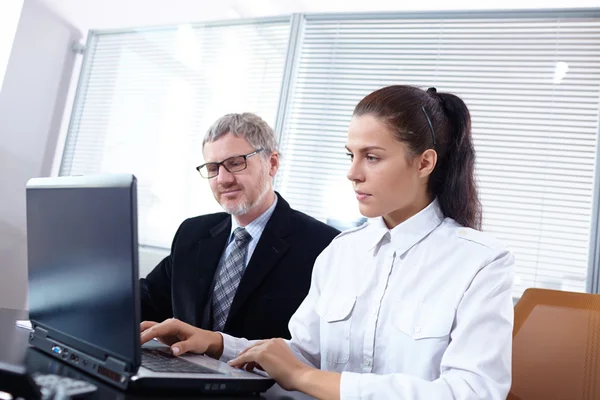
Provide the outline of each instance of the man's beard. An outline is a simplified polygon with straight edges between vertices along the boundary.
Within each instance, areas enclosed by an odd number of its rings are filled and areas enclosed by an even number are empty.
[[[266,170],[265,173],[261,178],[260,185],[260,193],[258,197],[252,202],[244,198],[235,204],[227,204],[226,202],[220,203],[223,209],[228,213],[234,216],[238,216],[243,215],[247,213],[254,207],[262,201],[267,194],[271,188],[270,185],[269,176]]]

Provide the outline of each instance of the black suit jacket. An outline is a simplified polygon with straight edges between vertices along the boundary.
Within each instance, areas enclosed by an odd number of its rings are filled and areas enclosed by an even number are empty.
[[[252,339],[261,339],[277,337],[289,338],[288,322],[309,291],[313,265],[316,258],[340,231],[294,209],[278,194],[278,203],[260,238],[243,275],[235,296],[223,331],[234,336]],[[217,213],[188,219],[181,224],[172,243],[171,252],[146,278],[140,280],[142,320],[161,321],[173,317],[195,326],[210,329],[208,325],[213,279],[220,259],[231,231],[231,216],[226,213]]]

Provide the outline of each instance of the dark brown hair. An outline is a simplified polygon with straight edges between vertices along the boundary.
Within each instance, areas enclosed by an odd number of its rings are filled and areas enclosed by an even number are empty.
[[[397,140],[407,145],[413,155],[419,155],[432,147],[438,154],[437,163],[428,181],[428,190],[432,196],[438,199],[442,212],[462,225],[476,229],[481,229],[481,206],[478,196],[474,175],[475,153],[471,133],[471,122],[469,110],[463,101],[455,95],[448,93],[441,93],[432,88],[425,91],[415,87],[402,85],[395,85],[382,88],[370,94],[360,101],[354,111],[354,116],[371,115],[383,121],[393,132]]]

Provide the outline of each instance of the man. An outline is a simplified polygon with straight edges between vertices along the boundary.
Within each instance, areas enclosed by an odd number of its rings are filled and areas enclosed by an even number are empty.
[[[215,198],[226,212],[190,218],[183,222],[175,235],[170,253],[141,283],[142,320],[161,322],[171,316],[198,327],[228,333],[234,336],[255,339],[278,337],[289,338],[288,321],[308,293],[313,265],[316,258],[340,231],[289,207],[288,203],[273,189],[273,181],[279,166],[279,156],[273,131],[266,122],[254,114],[226,114],[210,128],[203,141],[203,152],[206,163],[196,168],[201,176],[207,179]]]

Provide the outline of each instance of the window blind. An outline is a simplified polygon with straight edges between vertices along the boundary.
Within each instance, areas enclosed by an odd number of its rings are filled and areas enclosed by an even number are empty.
[[[528,287],[543,287],[584,292],[586,283],[599,118],[600,76],[600,20],[572,18],[370,18],[318,17],[305,19],[295,64],[295,71],[281,135],[283,162],[277,181],[278,187],[293,206],[322,220],[358,219],[356,201],[345,177],[349,164],[344,147],[347,129],[354,106],[371,91],[390,84],[410,84],[424,88],[435,86],[438,90],[457,94],[467,103],[472,115],[472,128],[477,155],[476,170],[484,214],[483,229],[492,233],[509,246],[516,256],[515,296]]]
[[[255,112],[273,126],[276,119],[289,38],[290,19],[282,19],[252,23],[185,25],[157,29],[91,33],[81,74],[60,171],[64,175],[126,172],[135,174],[138,179],[139,240],[141,244],[168,248],[178,225],[187,217],[221,210],[209,190],[208,182],[200,177],[194,168],[203,162],[201,147],[202,138],[210,125],[220,116],[233,112]]]

